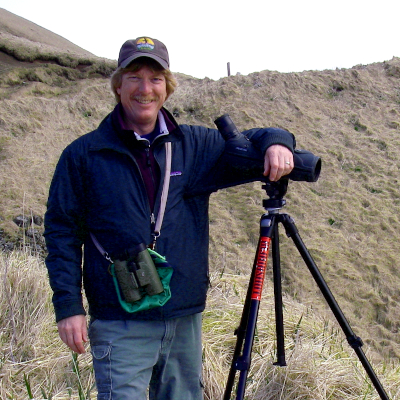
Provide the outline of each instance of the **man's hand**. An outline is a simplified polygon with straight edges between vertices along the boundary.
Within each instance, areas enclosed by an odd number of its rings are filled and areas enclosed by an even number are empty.
[[[85,353],[84,343],[88,341],[87,333],[87,329],[86,318],[84,315],[75,315],[59,321],[57,324],[59,335],[62,340],[70,349],[79,354]]]
[[[267,149],[264,160],[264,176],[269,176],[269,181],[278,181],[281,177],[290,173],[294,167],[293,156],[292,152],[286,147],[281,145],[272,145]]]

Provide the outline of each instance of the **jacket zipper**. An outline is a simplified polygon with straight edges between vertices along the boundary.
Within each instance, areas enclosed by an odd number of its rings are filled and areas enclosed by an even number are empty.
[[[145,149],[147,161],[147,165],[150,170],[151,177],[154,189],[155,191],[155,182],[153,169],[151,164],[150,155],[150,145],[147,145]]]
[[[150,215],[151,229],[152,233],[154,233],[155,226],[156,222],[155,216],[153,212],[152,211]]]

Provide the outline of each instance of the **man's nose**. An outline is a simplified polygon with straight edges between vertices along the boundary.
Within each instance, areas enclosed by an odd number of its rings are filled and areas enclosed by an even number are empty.
[[[149,93],[151,90],[151,82],[147,79],[142,79],[140,83],[140,88],[141,92],[145,93]]]

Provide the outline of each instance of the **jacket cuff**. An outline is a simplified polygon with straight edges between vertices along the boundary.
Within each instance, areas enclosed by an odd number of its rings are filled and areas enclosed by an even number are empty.
[[[81,303],[63,303],[62,305],[58,305],[54,304],[55,314],[57,324],[60,320],[76,315],[86,315],[86,311]]]
[[[273,145],[282,145],[288,148],[293,154],[296,144],[294,135],[287,131],[279,128],[268,128],[265,130],[267,134],[263,135],[260,140],[259,147],[264,154],[269,147]]]

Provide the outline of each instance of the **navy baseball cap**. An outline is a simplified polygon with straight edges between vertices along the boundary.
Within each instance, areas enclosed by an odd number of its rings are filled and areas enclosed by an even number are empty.
[[[169,69],[169,57],[167,49],[165,45],[161,42],[156,39],[154,39],[147,37],[139,37],[139,38],[126,41],[123,45],[120,50],[118,61],[118,67],[125,68],[134,60],[140,57],[148,57],[153,59],[159,63],[164,69]]]

